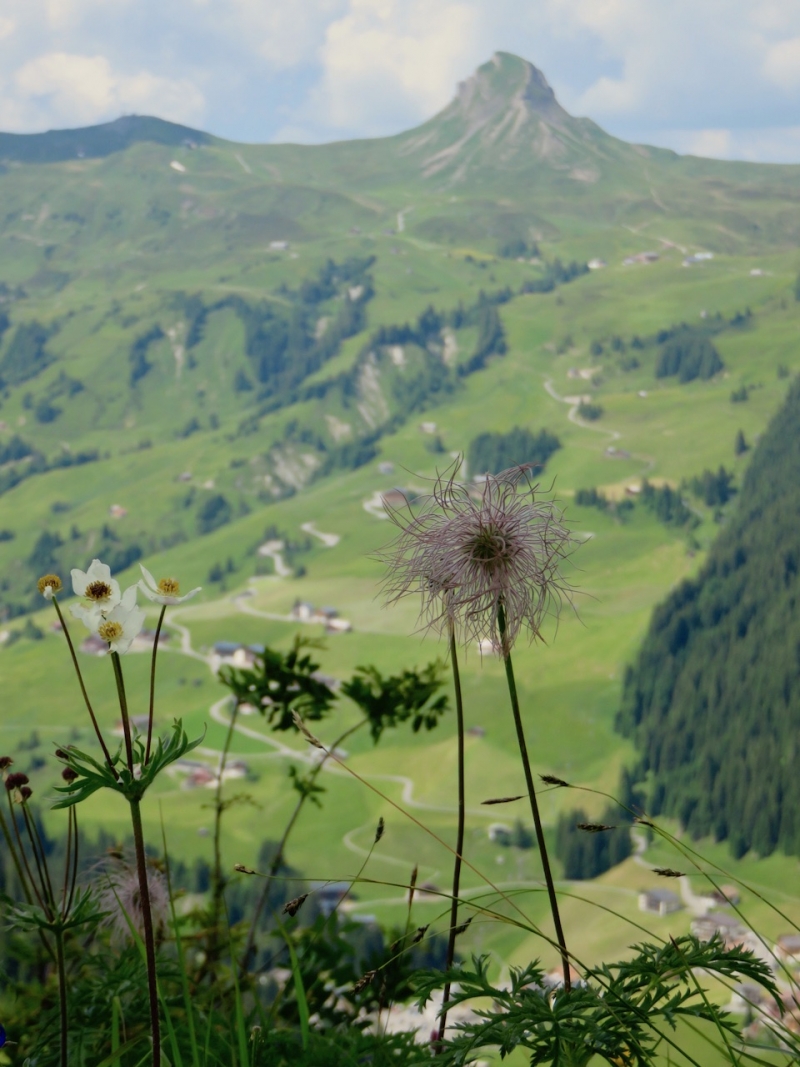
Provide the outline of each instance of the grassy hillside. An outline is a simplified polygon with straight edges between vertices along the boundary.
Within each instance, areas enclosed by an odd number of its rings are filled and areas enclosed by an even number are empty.
[[[313,147],[236,145],[146,123],[128,129],[124,145],[93,132],[94,152],[80,138],[0,144],[0,251],[0,582],[6,638],[0,652],[3,750],[46,761],[34,774],[37,790],[51,782],[50,740],[88,736],[62,645],[33,591],[38,574],[108,557],[133,581],[139,561],[204,589],[202,599],[170,615],[200,657],[218,640],[288,644],[299,627],[286,618],[296,598],[334,607],[353,623],[353,633],[328,637],[322,668],[340,678],[365,661],[390,671],[443,652],[417,634],[414,604],[386,612],[375,598],[381,571],[371,556],[390,536],[379,495],[393,488],[415,491],[482,433],[546,430],[560,441],[543,470],[584,543],[574,560],[578,616],[565,618],[549,643],[518,656],[518,669],[536,767],[595,788],[613,789],[633,749],[613,730],[623,671],[637,651],[652,609],[678,581],[695,573],[730,510],[681,485],[724,466],[739,489],[752,451],[735,450],[738,431],[751,446],[779,406],[799,365],[797,300],[798,168],[710,162],[625,144],[562,111],[527,64],[503,55],[481,69],[448,109],[417,130],[390,139]],[[291,863],[319,878],[353,874],[380,813],[388,819],[385,846],[369,867],[375,878],[404,879],[417,861],[427,881],[443,882],[449,857],[377,795],[339,773],[326,775],[325,815],[308,814],[291,846]],[[498,663],[470,648],[466,668],[469,723],[486,731],[469,742],[470,855],[484,872],[529,884],[532,914],[545,916],[533,853],[492,845],[480,800],[521,783]],[[450,722],[431,736],[396,735],[374,750],[367,737],[353,737],[350,764],[396,802],[408,787],[433,830],[452,833],[454,752]],[[234,744],[252,768],[254,806],[238,807],[227,824],[225,861],[253,863],[262,839],[278,837],[292,802],[287,765],[258,720]],[[567,919],[584,931],[586,958],[597,959],[635,938],[636,891],[653,877],[632,860],[579,892],[624,916],[599,925],[590,904],[569,903]],[[176,628],[161,663],[163,723],[179,713],[194,730],[207,722],[206,759],[222,744],[224,727],[208,711],[224,694],[203,660],[184,654]],[[147,807],[153,826],[168,795],[170,840],[188,859],[209,852],[202,798],[176,781]],[[710,345],[723,366],[710,375],[656,374]],[[401,914],[395,889],[376,887],[357,906],[382,918]],[[107,720],[114,718],[109,664],[83,656],[90,684],[101,688]],[[473,945],[507,955],[513,940],[501,929],[475,926]],[[107,803],[86,807],[89,821],[123,832],[123,813]],[[555,792],[544,799],[548,827],[575,797]],[[145,657],[130,655],[131,687],[144,700]],[[283,577],[258,547],[282,539]],[[658,928],[684,930],[689,918],[678,912]],[[647,251],[659,259],[623,263]]]

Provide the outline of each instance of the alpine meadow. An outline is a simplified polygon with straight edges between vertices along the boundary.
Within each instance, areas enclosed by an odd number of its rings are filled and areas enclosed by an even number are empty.
[[[562,109],[542,73],[520,57],[497,52],[429,122],[393,137],[308,146],[238,144],[156,118],[131,115],[98,127],[0,136],[0,750],[3,775],[0,960],[0,1065],[215,1065],[483,1063],[717,1065],[798,1063],[800,794],[798,790],[800,540],[800,167],[708,160],[621,141]]]

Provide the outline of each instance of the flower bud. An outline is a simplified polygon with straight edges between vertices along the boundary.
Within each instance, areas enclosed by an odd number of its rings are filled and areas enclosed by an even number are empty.
[[[52,599],[53,595],[62,589],[62,582],[59,576],[52,574],[47,574],[38,579],[37,586],[39,591],[47,600]]]

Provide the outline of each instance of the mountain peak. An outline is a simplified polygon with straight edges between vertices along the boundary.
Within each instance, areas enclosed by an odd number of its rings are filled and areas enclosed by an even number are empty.
[[[445,175],[452,181],[460,181],[476,169],[507,170],[516,171],[534,166],[539,170],[567,172],[577,180],[593,182],[599,178],[598,155],[605,156],[608,143],[614,140],[588,120],[575,118],[562,108],[542,72],[529,62],[513,54],[498,51],[471,76],[459,85],[454,99],[436,117],[401,138],[401,154],[418,157],[423,177]]]
[[[479,67],[475,73],[458,86],[457,95],[447,110],[459,109],[464,117],[482,124],[502,113],[511,110],[522,110],[537,114],[552,123],[561,124],[571,118],[559,105],[553,91],[542,72],[531,63],[510,53],[496,52],[488,62]]]

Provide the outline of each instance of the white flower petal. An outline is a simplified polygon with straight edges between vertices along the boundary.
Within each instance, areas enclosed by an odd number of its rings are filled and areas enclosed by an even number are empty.
[[[71,569],[71,576],[74,594],[78,596],[84,596],[86,588],[90,580],[86,572],[76,569]]]
[[[157,584],[152,575],[141,563],[140,568],[143,574],[144,582],[152,591],[157,591]]]
[[[93,559],[86,573],[88,582],[101,581],[110,584],[112,581],[110,567],[106,564],[102,563],[99,559]]]
[[[136,598],[138,586],[135,584],[128,587],[122,595],[120,599],[120,606],[127,611],[129,611],[136,606]]]

